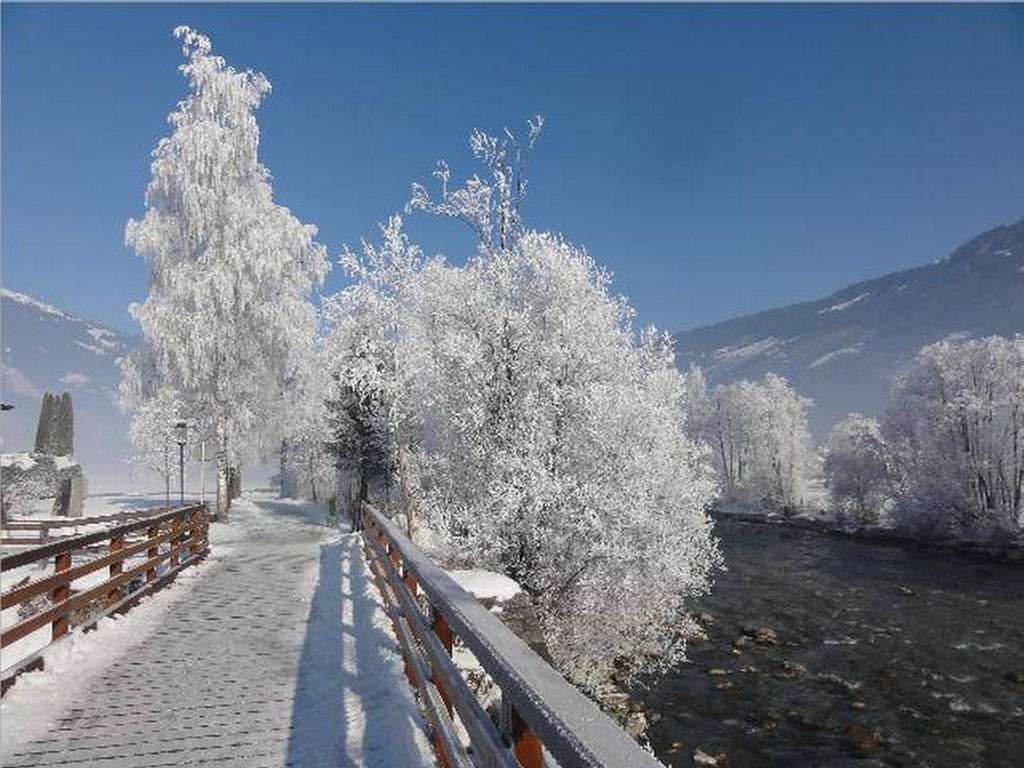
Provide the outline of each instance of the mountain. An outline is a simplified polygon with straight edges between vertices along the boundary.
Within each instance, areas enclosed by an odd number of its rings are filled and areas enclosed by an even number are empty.
[[[808,301],[737,318],[675,335],[678,363],[684,371],[692,362],[701,366],[711,384],[759,377],[770,371],[784,375],[799,392],[814,399],[810,425],[816,438],[822,439],[834,423],[853,410],[876,415],[884,410],[892,379],[919,348],[956,332],[975,336],[1024,334],[1024,219],[1011,225],[997,227],[978,236],[932,264],[893,273],[852,285],[817,301]]]
[[[934,263],[854,284],[820,300],[799,303],[676,334],[677,363],[685,370],[694,362],[702,367],[711,384],[760,377],[771,370],[785,376],[800,392],[816,401],[811,413],[811,427],[818,440],[847,412],[881,413],[893,378],[920,347],[956,332],[975,336],[1024,334],[1024,220],[987,231]],[[16,407],[0,415],[3,451],[31,451],[43,392],[70,390],[74,404],[76,457],[86,469],[91,492],[137,488],[125,460],[129,453],[126,418],[115,406],[120,373],[116,363],[139,339],[77,317],[26,295],[0,287],[2,400]]]
[[[0,415],[3,452],[32,451],[43,391],[61,392],[67,390],[72,394],[75,428],[75,456],[84,467],[91,492],[107,490],[127,490],[135,486],[125,459],[130,454],[127,436],[128,420],[117,408],[116,401],[120,373],[116,362],[138,341],[113,329],[79,318],[31,297],[0,287],[0,334],[3,348],[0,363],[3,402],[13,404],[15,408]]]

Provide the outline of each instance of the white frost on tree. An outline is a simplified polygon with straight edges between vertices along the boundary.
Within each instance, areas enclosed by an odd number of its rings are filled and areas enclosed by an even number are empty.
[[[156,475],[161,479],[165,492],[169,496],[179,472],[178,448],[174,427],[181,420],[191,425],[190,437],[196,433],[197,414],[186,414],[184,405],[174,392],[165,387],[148,396],[140,399],[140,404],[134,412],[129,429],[129,435],[132,451],[129,461],[135,471],[141,475]]]
[[[269,171],[258,160],[259,131],[254,114],[271,85],[262,74],[236,71],[212,52],[209,39],[186,26],[175,29],[188,61],[181,66],[191,92],[168,117],[174,131],[154,149],[144,219],[127,223],[126,241],[152,268],[147,300],[130,308],[145,333],[145,349],[125,362],[126,377],[139,376],[138,371],[150,371],[156,380],[134,391],[173,390],[189,410],[205,413],[213,426],[216,444],[218,516],[227,519],[229,466],[263,455],[275,448],[296,399],[290,384],[315,343],[316,313],[308,297],[329,271],[324,248],[313,240],[317,229],[296,219],[288,209],[273,202]]]
[[[724,501],[749,507],[755,511],[777,511],[789,514],[815,509],[821,504],[820,460],[811,443],[806,414],[813,401],[799,395],[783,377],[769,372],[760,382],[744,380],[717,386],[709,390],[699,369],[694,369],[688,374],[687,401],[691,404],[692,416],[688,423],[692,433],[708,442]]]
[[[337,343],[331,367],[375,399],[375,413],[407,500],[448,562],[500,571],[519,582],[535,603],[557,664],[580,685],[598,686],[618,661],[670,664],[682,657],[687,629],[684,609],[690,598],[705,591],[719,558],[705,510],[715,491],[704,445],[686,435],[683,426],[684,381],[674,365],[670,338],[650,330],[635,332],[627,303],[609,292],[610,275],[582,250],[556,235],[523,229],[519,210],[526,188],[521,165],[540,130],[540,120],[531,122],[526,144],[473,133],[470,146],[487,171],[486,181],[474,175],[461,189],[450,189],[447,165],[439,165],[440,199],[416,185],[410,206],[466,222],[477,235],[477,252],[463,265],[425,258],[403,236],[396,218],[385,227],[382,246],[364,246],[364,257],[347,264],[357,283],[337,298],[329,314]]]
[[[335,495],[337,483],[336,458],[330,446],[334,438],[327,404],[335,384],[322,363],[322,350],[318,347],[309,349],[310,355],[298,365],[294,378],[289,383],[290,405],[280,427],[281,440],[280,453],[281,486],[282,496],[320,501]]]
[[[837,423],[827,438],[824,456],[824,472],[834,511],[839,518],[857,524],[879,525],[888,522],[888,514],[894,502],[894,488],[898,480],[895,460],[883,436],[881,426],[877,419],[853,413]]]
[[[337,475],[334,456],[330,451],[326,440],[315,438],[310,439],[292,438],[282,442],[281,470],[281,495],[287,498],[306,499],[314,501],[322,501],[334,496],[337,483]]]
[[[380,226],[381,241],[379,245],[363,240],[361,257],[346,248],[340,262],[354,282],[341,292],[323,300],[323,314],[329,330],[327,341],[328,368],[337,376],[337,398],[334,411],[335,438],[344,443],[342,450],[357,478],[359,499],[366,500],[372,483],[389,485],[391,470],[397,469],[405,459],[410,435],[403,432],[403,422],[411,418],[402,405],[402,381],[410,375],[400,369],[399,330],[410,311],[411,293],[422,279],[418,275],[423,259],[419,248],[404,234],[402,218],[396,215]],[[400,489],[405,490],[405,476],[398,472]],[[408,344],[400,352],[407,354]]]
[[[885,433],[898,458],[906,486],[900,505],[902,523],[917,530],[964,537],[1020,534],[1024,526],[1024,350],[1024,335],[1011,338],[994,336],[977,340],[954,336],[923,348],[894,383],[892,403],[884,421]]]
[[[5,520],[9,517],[24,517],[38,514],[42,499],[52,498],[54,490],[52,483],[46,482],[46,477],[38,472],[24,471],[31,468],[36,463],[30,454],[3,454],[0,460],[0,519]],[[28,466],[18,467],[18,463]]]

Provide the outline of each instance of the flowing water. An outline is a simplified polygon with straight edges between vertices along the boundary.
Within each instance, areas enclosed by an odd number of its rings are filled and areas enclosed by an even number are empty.
[[[648,732],[657,756],[669,766],[691,766],[710,756],[720,766],[956,766],[1024,767],[1024,564],[987,562],[965,554],[932,552],[907,546],[836,537],[809,531],[724,520],[715,525],[728,569],[698,606],[708,638],[690,645],[689,662],[661,679],[644,697],[648,712],[658,718]]]

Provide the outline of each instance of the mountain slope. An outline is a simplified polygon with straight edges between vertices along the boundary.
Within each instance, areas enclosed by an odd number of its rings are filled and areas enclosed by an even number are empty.
[[[785,376],[801,393],[815,399],[811,427],[819,440],[847,412],[879,413],[884,409],[891,380],[920,347],[956,332],[975,336],[1024,334],[1024,218],[1012,225],[997,227],[964,244],[947,257],[932,264],[854,284],[820,300],[802,302],[677,334],[677,361],[684,370],[693,362],[701,366],[712,384],[758,377],[772,370]]]
[[[108,327],[91,323],[23,294],[0,287],[0,313],[2,340],[2,400],[16,407],[0,415],[3,451],[27,451],[33,449],[35,433],[43,391],[68,391],[72,394],[75,425],[75,455],[86,471],[91,492],[107,490],[126,490],[134,486],[126,460],[129,450],[127,435],[128,420],[115,406],[120,373],[116,362],[136,341]]]

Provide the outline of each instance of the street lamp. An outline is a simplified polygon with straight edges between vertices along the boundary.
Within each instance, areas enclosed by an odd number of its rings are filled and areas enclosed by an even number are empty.
[[[179,448],[179,477],[180,499],[181,503],[184,504],[184,450],[187,440],[187,426],[184,421],[180,421],[175,424],[174,429],[175,438]]]

